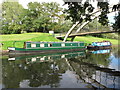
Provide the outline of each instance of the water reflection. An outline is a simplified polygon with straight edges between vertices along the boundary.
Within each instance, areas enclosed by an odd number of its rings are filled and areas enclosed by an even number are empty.
[[[17,56],[16,58],[16,54],[14,57],[14,55],[10,55],[8,60],[19,60],[23,58],[24,59],[25,58],[27,63],[32,62],[41,62],[52,61],[56,59],[70,58],[83,57],[85,56],[85,51],[78,51],[80,52],[75,52],[63,53],[49,54],[33,55],[25,56]]]
[[[89,52],[92,52],[90,53],[97,54],[106,54],[110,53],[111,49],[105,49],[103,50],[97,50],[93,51],[95,50]]]
[[[111,63],[111,61],[115,61],[114,60],[110,58],[112,53],[111,50],[102,50],[98,51],[90,51],[86,52],[86,51],[64,53],[48,54],[37,55],[29,56],[15,56],[3,57],[3,84],[5,87],[6,88],[27,88],[31,87],[48,88],[94,88],[120,88],[118,80],[120,80],[120,73],[116,68],[110,67]]]

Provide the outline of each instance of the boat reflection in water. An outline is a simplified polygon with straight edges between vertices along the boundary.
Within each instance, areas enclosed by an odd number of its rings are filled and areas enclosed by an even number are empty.
[[[49,54],[45,54],[29,56],[10,56],[10,58],[3,60],[3,83],[5,88],[29,88],[33,87],[46,88],[96,88],[120,88],[119,84],[120,76],[120,72],[115,70],[116,69],[108,68],[108,67],[111,61],[109,59],[110,55],[110,51],[106,54],[96,54],[83,51],[79,52],[65,53]],[[12,77],[12,81],[11,79]]]
[[[111,51],[111,49],[104,49],[102,50],[101,50],[89,51],[94,54],[109,54]]]
[[[17,57],[19,56],[16,57],[12,55],[8,57],[12,57],[7,60],[18,60],[24,58],[25,58],[27,62],[41,62],[52,61],[56,59],[69,58],[81,57],[85,57],[85,51],[78,51],[74,52],[62,53],[51,54],[47,54],[35,55],[24,56],[21,56]]]

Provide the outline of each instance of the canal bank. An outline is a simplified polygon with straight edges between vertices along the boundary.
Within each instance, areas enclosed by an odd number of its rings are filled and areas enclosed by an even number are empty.
[[[22,41],[20,42],[15,46],[22,48],[23,48],[24,42],[27,41],[31,41],[38,42],[39,41],[48,42],[52,41],[50,42],[61,42],[63,41],[59,40],[47,33],[27,33],[25,34],[17,34],[5,35],[1,35],[2,39],[0,42],[1,43],[3,43],[2,48],[2,50],[7,50],[8,47],[13,47],[13,42],[16,41]],[[84,42],[88,44],[93,42],[107,40],[105,41],[109,41],[114,45],[118,45],[118,40],[117,39],[113,39],[101,38],[89,36],[79,36],[81,37],[76,37],[74,41],[80,41]]]
[[[40,41],[49,42],[47,41],[58,42],[63,42],[59,40],[47,33],[26,33],[24,34],[17,34],[5,35],[1,35],[2,37],[2,41],[1,39],[0,43],[3,43],[2,48],[1,52],[0,50],[1,54],[5,55],[3,54],[8,54],[8,47],[13,47],[13,42],[16,41],[22,41],[20,42],[15,46],[22,48],[23,48],[24,42],[27,41],[34,41],[32,42]],[[110,41],[112,44],[112,46],[117,46],[118,44],[118,40],[114,39],[99,38],[98,37],[86,36],[82,36],[80,37],[76,37],[74,41],[82,41],[88,44],[89,44],[96,41],[104,41],[102,40]]]

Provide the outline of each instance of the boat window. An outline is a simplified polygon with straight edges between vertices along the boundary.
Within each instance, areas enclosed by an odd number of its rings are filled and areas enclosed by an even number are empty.
[[[44,44],[40,44],[40,47],[44,47]]]
[[[104,45],[107,45],[107,42],[104,42]]]
[[[65,47],[65,44],[63,43],[60,45],[63,47]]]
[[[36,44],[31,44],[31,47],[36,47]]]
[[[108,45],[110,45],[110,42],[108,42]]]

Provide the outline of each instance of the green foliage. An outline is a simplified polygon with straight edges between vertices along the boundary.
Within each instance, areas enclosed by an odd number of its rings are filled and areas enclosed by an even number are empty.
[[[17,2],[3,2],[2,5],[2,20],[1,18],[2,25],[2,29],[1,33],[4,34],[16,33],[20,33],[20,19],[21,21],[20,16],[23,12],[22,13],[23,9],[22,5],[21,5]]]
[[[114,45],[118,45],[118,40],[113,39],[101,38],[90,36],[79,36],[81,37],[77,37],[73,40],[76,41],[82,41],[88,44],[93,42],[107,40],[105,41],[109,41]]]
[[[103,26],[100,22],[99,24],[98,18],[94,20],[93,20],[84,27],[82,32],[85,31],[87,31],[84,29],[88,29],[86,30],[88,31],[92,31],[90,32],[95,31],[109,31],[110,29],[110,25],[107,25]]]
[[[3,50],[7,50],[8,47],[13,47],[13,42],[16,41],[21,41],[16,43],[16,47],[20,47],[23,48],[23,45],[24,41],[59,41],[57,42],[61,41],[57,39],[47,33],[25,33],[23,34],[18,34],[4,35],[0,36],[2,37],[2,41],[0,43],[3,43],[4,44],[2,48]]]
[[[2,48],[3,50],[7,50],[7,47],[13,47],[13,42],[16,41],[22,41],[20,42],[19,42],[15,45],[18,47],[24,48],[23,47],[23,42],[26,41],[54,41],[59,42],[61,41],[57,39],[47,33],[26,33],[22,34],[17,34],[5,35],[1,35],[2,39],[2,41],[0,43],[3,43],[4,44]],[[89,36],[80,36],[82,37],[77,37],[76,36],[75,41],[84,41],[86,43],[90,43],[96,41],[100,41],[107,40],[112,42],[112,44],[117,45],[118,44],[118,40],[112,39],[100,38]]]
[[[2,29],[0,32],[2,34],[16,34],[30,32],[48,32],[52,30],[55,32],[63,32],[61,33],[68,31],[72,24],[73,21],[73,23],[74,23],[78,21],[80,22],[91,21],[91,13],[93,12],[94,8],[89,2],[86,2],[83,4],[76,2],[65,2],[65,4],[68,4],[68,9],[64,11],[66,12],[62,14],[63,8],[60,7],[59,4],[55,3],[56,2],[46,3],[30,2],[28,5],[28,9],[24,9],[18,2],[9,2],[9,0],[7,1],[2,3],[2,15],[0,23],[2,23]],[[108,25],[108,20],[107,13],[109,13],[108,3],[106,2],[100,2],[99,1],[98,6],[101,10],[101,14],[99,18],[99,22],[103,25]],[[116,30],[116,29],[120,28],[119,21],[119,14],[118,17],[115,18],[116,22],[114,25],[114,29]],[[94,25],[90,25],[88,26],[94,27]],[[65,17],[68,19],[70,20],[66,20]],[[72,20],[72,22],[70,21]]]
[[[109,6],[108,2],[98,2],[98,6],[102,11],[101,10],[101,15],[99,17],[99,22],[103,25],[108,25],[108,19],[107,14],[109,13],[109,9],[108,4]]]
[[[68,9],[64,10],[66,11],[64,12],[68,14],[66,18],[67,19],[72,19],[73,24],[74,23],[78,21],[81,23],[83,20],[84,18],[87,22],[87,20],[92,20],[90,19],[91,15],[89,13],[93,12],[94,8],[89,2],[85,2],[83,5],[81,2],[65,2],[65,4],[68,4]],[[85,18],[82,17],[85,16]]]
[[[119,35],[115,33],[110,33],[106,34],[101,34],[102,37],[100,38],[104,37],[102,38],[114,39],[118,40]]]
[[[62,32],[63,26],[64,28],[63,32],[64,31],[68,30],[68,28],[70,28],[71,24],[66,22],[69,22],[64,19],[64,15],[65,16],[62,12],[63,9],[60,6],[60,5],[54,2],[48,3],[44,3],[32,2],[28,3],[28,9],[24,9],[18,2],[5,2],[3,3],[2,4],[3,8],[2,6],[3,11],[2,14],[3,14],[2,23],[2,29],[1,33],[4,34],[17,34],[25,32],[48,32],[52,30],[55,32]],[[65,25],[68,25],[67,26],[67,29],[66,27]],[[65,24],[63,23],[68,23],[66,24]],[[69,24],[70,24],[69,26],[68,24]]]
[[[119,30],[120,32],[120,10],[118,13],[118,16],[115,17],[115,24],[114,22],[113,27],[115,30]]]
[[[68,5],[68,9],[64,11],[68,14],[67,15],[66,19],[71,19],[73,23],[77,22],[82,23],[84,21],[91,21],[91,15],[92,17],[91,13],[93,12],[94,8],[92,5],[93,4],[91,4],[87,1],[83,4],[80,2],[66,2],[64,3]],[[98,8],[101,9],[101,15],[99,17],[99,22],[103,25],[108,25],[108,19],[107,14],[109,13],[109,9],[108,4],[109,6],[108,2],[98,2]]]
[[[8,61],[8,57],[2,57],[3,63],[2,61],[3,65],[3,83],[5,86],[5,88],[20,88],[19,83],[24,80],[26,79],[30,81],[29,82],[28,86],[31,87],[35,88],[36,86],[36,88],[42,86],[47,86],[45,85],[52,87],[50,88],[55,88],[59,87],[59,82],[61,81],[61,77],[60,76],[66,72],[69,68],[69,67],[65,60],[63,59],[57,58],[53,55],[48,55],[50,54],[46,55],[45,53],[46,57],[52,57],[52,60],[46,60],[42,62],[40,62],[40,60],[35,62],[31,62],[32,57],[42,57],[45,55],[43,54],[44,55],[40,55],[29,57],[29,56],[26,58],[23,56],[24,57],[18,56],[18,59],[12,62],[10,62]],[[54,68],[54,67],[58,67],[59,69],[59,70]],[[51,66],[52,66],[54,65],[54,66],[52,69]],[[20,65],[22,66],[20,69]],[[6,76],[7,73],[7,78]],[[12,80],[10,79],[13,78]],[[23,68],[24,67],[26,68]]]

